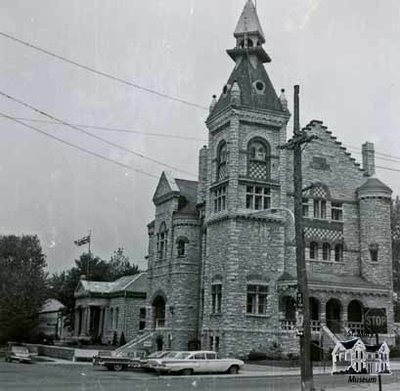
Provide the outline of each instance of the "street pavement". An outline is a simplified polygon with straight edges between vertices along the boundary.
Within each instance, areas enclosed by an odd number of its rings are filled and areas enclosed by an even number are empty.
[[[300,380],[298,374],[298,369],[294,369],[256,365],[246,365],[238,375],[227,375],[223,374],[213,375],[187,376],[160,376],[138,370],[129,370],[122,372],[112,372],[100,367],[94,367],[89,363],[73,363],[69,361],[56,360],[51,362],[42,362],[34,364],[21,364],[0,362],[0,391],[54,391],[58,390],[75,391],[115,391],[157,391],[161,390],[176,391],[198,390],[203,391],[240,391],[244,390],[265,391],[295,391],[300,390]],[[327,373],[323,375],[323,368],[314,368],[314,382],[317,391],[336,391],[359,390],[378,391],[378,384],[348,384],[348,376],[339,375],[333,376],[329,374],[329,368],[326,368]],[[400,391],[400,364],[396,364],[399,370],[388,376],[383,377],[383,391]]]

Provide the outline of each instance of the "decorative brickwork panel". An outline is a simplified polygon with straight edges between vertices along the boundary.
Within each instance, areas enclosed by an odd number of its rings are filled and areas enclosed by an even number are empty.
[[[333,242],[338,241],[342,241],[343,239],[343,233],[339,231],[324,229],[317,228],[305,227],[304,231],[306,239],[312,239],[329,241]]]

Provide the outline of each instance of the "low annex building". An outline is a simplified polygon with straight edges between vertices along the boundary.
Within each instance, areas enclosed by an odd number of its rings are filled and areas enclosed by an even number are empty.
[[[226,52],[234,62],[234,68],[219,97],[214,97],[206,123],[208,130],[208,145],[200,150],[198,182],[179,179],[163,172],[154,195],[155,218],[148,226],[148,286],[146,302],[147,331],[155,332],[154,347],[177,349],[197,348],[219,350],[225,356],[244,356],[253,350],[264,351],[273,346],[280,346],[283,353],[298,353],[298,339],[295,328],[295,301],[297,286],[293,216],[293,151],[280,148],[288,139],[287,125],[291,115],[284,92],[278,97],[264,66],[272,61],[264,48],[266,40],[253,2],[248,0],[234,32],[235,46]],[[318,136],[303,152],[303,184],[305,188],[303,203],[304,238],[309,285],[313,343],[318,344],[324,326],[340,337],[349,331],[362,334],[364,326],[364,309],[369,308],[385,309],[387,320],[386,342],[393,343],[393,305],[392,258],[390,225],[391,189],[375,177],[374,145],[366,141],[362,147],[363,163],[359,164],[330,130],[321,121],[313,120],[304,128],[308,134]]]
[[[76,338],[83,339],[111,344],[116,337],[119,341],[123,332],[126,341],[136,338],[142,333],[145,328],[145,303],[147,287],[147,277],[146,273],[140,273],[135,275],[125,276],[113,282],[106,282],[81,280],[78,285],[75,292],[75,323],[74,332]]]

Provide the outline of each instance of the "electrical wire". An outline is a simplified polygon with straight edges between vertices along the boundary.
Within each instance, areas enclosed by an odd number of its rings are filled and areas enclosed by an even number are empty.
[[[37,132],[53,139],[71,147],[101,159],[112,163],[129,170],[134,171],[147,176],[158,179],[158,176],[154,175],[142,170],[129,166],[117,161],[97,153],[84,148],[75,144],[69,142],[58,137],[48,133],[34,126],[25,123],[15,118],[4,113],[0,112],[0,116],[1,116],[17,123]]]
[[[140,85],[136,83],[131,82],[110,74],[96,69],[67,58],[35,45],[11,35],[4,32],[0,31],[0,35],[8,39],[21,44],[35,50],[57,59],[73,65],[80,68],[85,70],[107,78],[120,83],[134,88],[166,99],[184,104],[193,107],[204,110],[208,110],[207,108],[201,105],[191,102],[187,100],[172,96]]]
[[[102,142],[131,154],[147,160],[165,167],[188,174],[195,177],[196,175],[187,171],[180,169],[162,162],[156,159],[146,156],[141,153],[132,150],[103,138],[78,127],[70,124],[47,113],[29,104],[9,95],[9,94],[0,91],[0,95],[4,97],[28,108],[50,119],[69,127],[86,135]]]
[[[188,136],[176,135],[170,134],[166,134],[150,132],[143,132],[131,129],[98,126],[81,124],[71,123],[71,125],[85,128],[90,129],[102,130],[112,132],[116,132],[137,134],[145,136],[167,138],[180,139],[192,141],[196,141],[207,142],[207,140],[205,139]],[[35,119],[23,117],[13,117],[13,118],[24,121],[31,122],[46,123],[56,125],[63,125],[58,122],[53,121],[49,120],[45,120]]]

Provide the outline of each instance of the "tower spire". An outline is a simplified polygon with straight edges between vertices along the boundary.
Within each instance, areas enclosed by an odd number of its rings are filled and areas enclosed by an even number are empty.
[[[255,6],[252,0],[247,0],[247,1],[241,14],[233,34],[236,39],[236,48],[227,51],[231,58],[236,62],[238,58],[246,54],[253,55],[258,58],[261,62],[266,63],[272,61],[262,46],[265,42],[265,36],[259,20]]]

